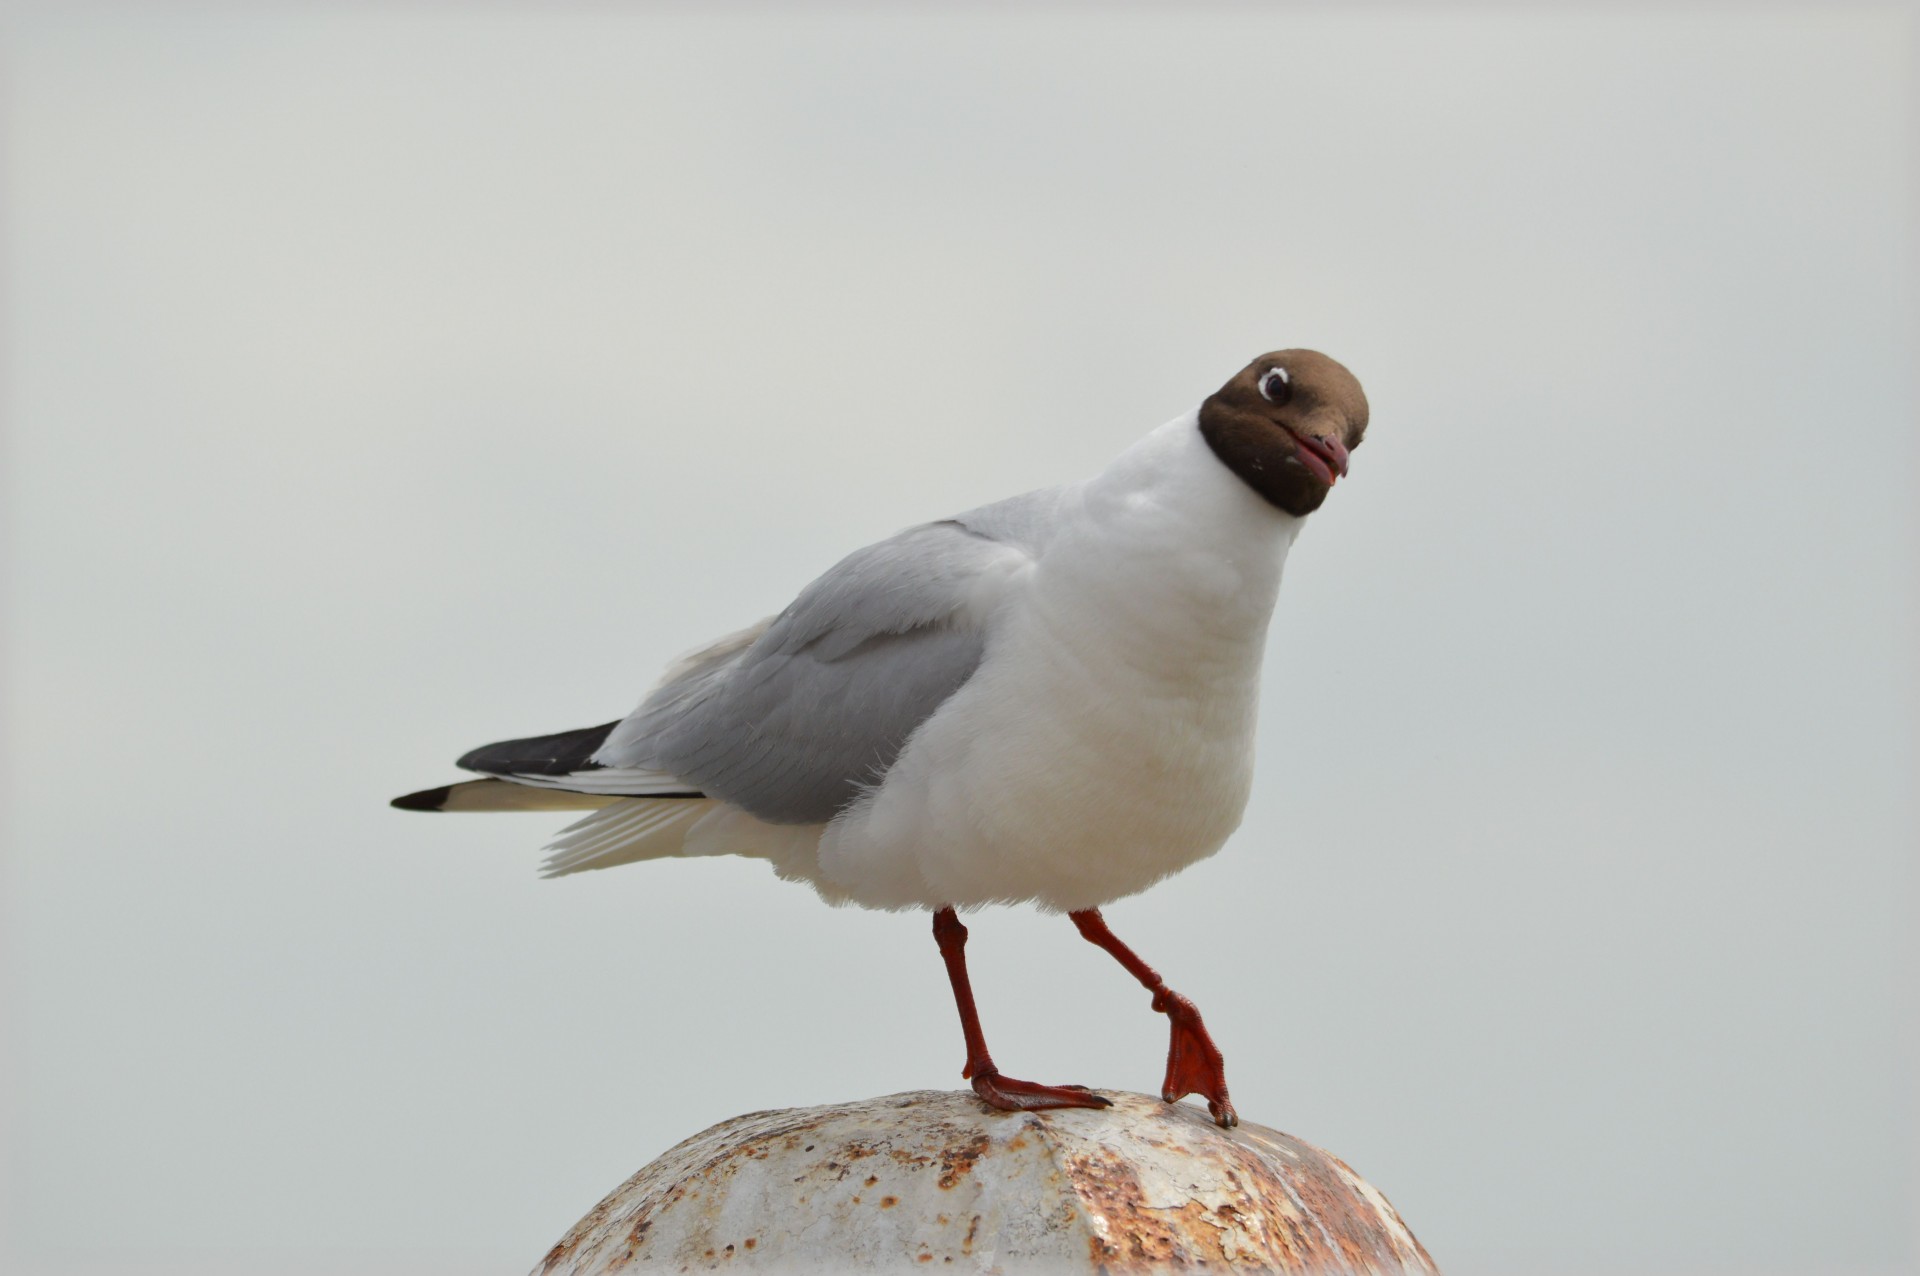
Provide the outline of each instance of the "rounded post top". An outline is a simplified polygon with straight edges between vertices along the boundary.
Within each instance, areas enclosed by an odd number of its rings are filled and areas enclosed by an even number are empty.
[[[1383,1195],[1328,1152],[1252,1122],[1222,1130],[1198,1107],[1111,1091],[1112,1108],[1013,1113],[990,1110],[970,1092],[919,1091],[849,1103],[749,1114],[721,1123],[670,1150],[606,1197],[549,1252],[533,1276],[591,1276],[623,1270],[745,1268],[778,1271],[1134,1272],[1179,1267],[1353,1276],[1439,1276],[1431,1260]]]

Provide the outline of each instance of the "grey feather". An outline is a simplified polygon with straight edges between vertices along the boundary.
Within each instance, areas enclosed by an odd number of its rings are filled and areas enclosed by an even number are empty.
[[[1050,522],[1052,492],[1014,498],[951,520],[921,525],[853,553],[806,588],[751,644],[722,658],[683,664],[611,733],[593,760],[608,766],[648,768],[682,778],[705,792],[772,823],[824,823],[885,774],[916,728],[971,677],[982,657],[987,635],[968,603],[987,578],[1022,565]]]

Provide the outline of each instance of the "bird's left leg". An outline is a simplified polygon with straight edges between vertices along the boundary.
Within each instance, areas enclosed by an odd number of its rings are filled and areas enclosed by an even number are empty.
[[[975,1093],[992,1107],[1003,1110],[1036,1110],[1069,1107],[1105,1108],[1112,1102],[1082,1086],[1050,1086],[1008,1077],[1000,1072],[989,1054],[979,1022],[965,962],[964,949],[968,933],[952,907],[936,910],[933,916],[933,931],[951,982],[967,1046],[967,1061],[961,1076],[970,1079]]]
[[[1171,1040],[1162,1096],[1166,1102],[1174,1102],[1188,1094],[1203,1094],[1216,1123],[1224,1127],[1236,1126],[1239,1119],[1229,1098],[1222,1054],[1211,1038],[1194,1002],[1168,988],[1160,976],[1109,930],[1097,908],[1070,912],[1070,917],[1084,938],[1106,950],[1153,994],[1152,1008],[1168,1015],[1171,1022]]]

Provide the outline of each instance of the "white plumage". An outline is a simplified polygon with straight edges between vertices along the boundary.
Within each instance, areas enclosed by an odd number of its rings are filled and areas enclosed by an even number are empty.
[[[783,876],[807,882],[828,900],[888,909],[1031,901],[1051,910],[1086,909],[1129,895],[1217,850],[1239,823],[1251,786],[1254,724],[1262,650],[1285,558],[1302,521],[1264,501],[1210,451],[1191,412],[1151,433],[1095,478],[1048,493],[1041,533],[1007,537],[955,576],[949,623],[977,628],[983,640],[977,668],[911,732],[890,767],[827,822],[772,823],[715,798],[629,798],[599,809],[564,831],[549,848],[548,876],[674,855],[742,854],[768,859]],[[693,781],[656,772],[611,767],[555,777],[512,778],[602,794],[691,786]],[[761,624],[681,661],[665,682],[714,668],[743,653],[767,630]]]

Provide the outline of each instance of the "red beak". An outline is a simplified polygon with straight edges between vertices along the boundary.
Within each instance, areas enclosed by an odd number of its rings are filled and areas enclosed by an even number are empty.
[[[1331,487],[1337,478],[1348,473],[1350,457],[1349,449],[1337,438],[1294,434],[1294,438],[1299,447],[1297,454],[1304,465]]]

